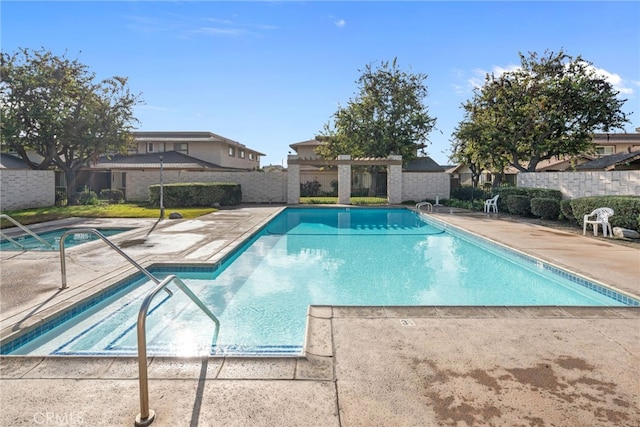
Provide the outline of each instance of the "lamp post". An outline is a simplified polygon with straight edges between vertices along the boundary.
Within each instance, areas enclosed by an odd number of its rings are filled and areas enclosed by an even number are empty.
[[[164,210],[163,199],[163,156],[159,156],[160,160],[160,218],[164,219],[164,214],[165,214]]]

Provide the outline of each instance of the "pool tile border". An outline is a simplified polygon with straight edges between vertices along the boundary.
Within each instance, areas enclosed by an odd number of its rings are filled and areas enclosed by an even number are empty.
[[[456,236],[471,242],[479,242],[489,247],[494,250],[516,258],[521,261],[528,263],[581,286],[589,289],[606,296],[627,306],[640,306],[640,300],[604,285],[571,272],[540,259],[511,248],[487,238],[465,230],[434,217],[420,214],[424,220],[444,229],[448,232]]]

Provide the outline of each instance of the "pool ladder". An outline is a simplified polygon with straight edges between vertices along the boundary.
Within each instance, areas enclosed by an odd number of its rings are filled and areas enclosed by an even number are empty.
[[[149,408],[148,391],[147,353],[146,332],[146,320],[151,302],[156,295],[162,290],[166,291],[169,295],[173,295],[172,291],[167,288],[169,284],[173,283],[191,299],[215,324],[213,343],[217,342],[220,326],[219,320],[190,289],[182,280],[175,275],[171,275],[161,281],[131,258],[96,229],[88,228],[84,229],[73,229],[62,234],[60,241],[60,254],[62,278],[62,289],[67,289],[65,251],[64,242],[69,235],[77,233],[88,233],[96,235],[156,284],[155,288],[149,292],[143,301],[139,311],[137,325],[138,360],[139,368],[140,400],[141,412],[136,416],[135,425],[141,427],[150,425],[155,420],[155,412]]]
[[[155,287],[145,298],[139,311],[137,326],[138,352],[140,395],[140,400],[141,412],[135,417],[135,426],[141,427],[150,425],[155,420],[155,412],[149,408],[148,395],[148,380],[146,342],[146,321],[148,310],[152,300],[162,289],[166,289],[166,286],[173,282],[208,316],[212,319],[216,327],[212,343],[216,343],[220,327],[219,321],[216,317],[188,287],[184,282],[175,275],[170,275]]]
[[[4,218],[6,219],[35,239],[47,247],[52,249],[56,249],[53,245],[46,241],[23,225],[8,215],[6,214],[0,214],[0,219]],[[26,250],[25,246],[16,241],[0,231],[0,235],[12,243],[24,250]]]
[[[421,202],[416,204],[415,207],[418,212],[420,212],[422,207],[426,207],[427,208],[427,212],[433,212],[433,205],[429,202],[428,202],[424,201],[426,202]]]

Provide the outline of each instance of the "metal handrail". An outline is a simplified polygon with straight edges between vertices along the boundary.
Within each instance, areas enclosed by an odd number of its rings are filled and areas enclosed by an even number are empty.
[[[16,226],[46,246],[50,247],[51,249],[55,249],[55,246],[50,243],[46,241],[36,234],[30,230],[8,215],[6,214],[0,214],[0,219],[4,218],[8,220]],[[16,244],[25,250],[25,247],[14,240],[5,235],[4,233],[0,232],[3,236],[13,243]]]
[[[62,234],[60,241],[60,257],[61,265],[62,285],[60,289],[67,289],[66,270],[65,245],[65,240],[70,234],[83,233],[90,233],[95,235],[101,239],[122,256],[152,281],[157,284],[161,284],[161,281],[127,255],[100,232],[98,230],[90,228],[84,229],[80,228],[78,229],[70,230]],[[170,295],[174,294],[167,288],[165,288],[166,292]]]
[[[141,427],[150,425],[155,420],[155,412],[149,408],[148,389],[147,354],[146,337],[146,321],[148,310],[152,300],[161,289],[166,289],[167,285],[173,282],[208,316],[212,319],[216,327],[212,342],[216,343],[220,327],[220,323],[217,318],[188,287],[184,282],[175,275],[170,275],[160,283],[147,295],[143,301],[139,312],[137,326],[138,359],[139,367],[140,401],[141,412],[135,417],[135,425]]]
[[[423,206],[427,206],[428,207],[427,211],[429,212],[433,212],[433,205],[429,202],[420,202],[415,205],[415,207],[419,212]]]

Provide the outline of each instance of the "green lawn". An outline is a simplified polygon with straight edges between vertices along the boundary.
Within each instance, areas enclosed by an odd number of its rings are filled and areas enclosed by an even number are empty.
[[[158,218],[160,214],[159,208],[149,206],[143,203],[123,203],[117,204],[83,205],[60,207],[58,206],[1,212],[7,214],[17,221],[24,225],[74,217],[97,218]],[[165,208],[165,218],[171,211],[179,211],[187,220],[219,210],[215,208]],[[351,205],[387,205],[387,199],[379,197],[350,197]],[[300,204],[338,204],[338,197],[301,197]],[[4,219],[0,221],[0,228],[14,226],[8,221]]]
[[[377,197],[351,197],[350,201],[352,205],[384,205],[388,204],[387,198]],[[338,204],[338,197],[300,197],[300,204]]]
[[[56,206],[43,208],[38,208],[15,211],[7,211],[2,213],[7,214],[20,223],[26,225],[60,219],[75,217],[98,218],[157,218],[161,215],[158,207],[150,207],[145,204],[123,203],[121,204],[87,205],[70,206],[60,207]],[[198,217],[202,215],[217,211],[219,209],[213,208],[165,208],[165,218],[171,211],[177,211],[185,218],[189,219]],[[7,227],[13,225],[8,221],[4,219],[0,223],[0,227]]]

